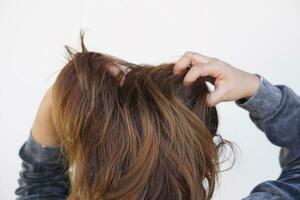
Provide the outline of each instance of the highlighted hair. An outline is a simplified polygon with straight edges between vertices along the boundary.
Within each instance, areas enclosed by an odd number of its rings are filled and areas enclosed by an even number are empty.
[[[199,79],[188,89],[181,84],[187,71],[178,75],[173,74],[173,63],[163,64],[157,66],[132,64],[102,53],[88,51],[84,45],[82,36],[82,52],[73,52],[69,50],[70,60],[59,74],[53,87],[53,120],[61,139],[61,145],[64,151],[71,169],[71,188],[69,199],[107,200],[116,199],[120,200],[165,199],[188,200],[211,199],[219,173],[219,153],[226,141],[221,138],[217,144],[213,141],[213,137],[217,136],[218,118],[216,108],[207,106],[205,98],[209,90],[203,77]]]

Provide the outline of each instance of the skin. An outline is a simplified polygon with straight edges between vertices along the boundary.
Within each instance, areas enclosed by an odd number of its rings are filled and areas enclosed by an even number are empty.
[[[184,85],[188,86],[192,84],[197,79],[201,77],[205,77],[209,76],[214,78],[213,83],[216,89],[207,96],[207,102],[211,107],[221,102],[231,101],[235,101],[239,99],[244,98],[248,99],[253,96],[256,92],[259,86],[260,81],[258,76],[241,70],[234,67],[227,63],[215,58],[213,58],[196,53],[192,52],[186,52],[177,62],[174,67],[174,74],[180,73],[186,68],[190,67],[190,69],[186,75],[184,79]]]
[[[243,98],[249,99],[255,94],[259,86],[260,81],[258,76],[241,70],[234,67],[229,64],[218,59],[206,56],[193,52],[186,52],[176,63],[174,67],[174,74],[180,73],[187,68],[190,68],[184,79],[184,85],[188,86],[192,85],[194,81],[201,77],[214,77],[212,82],[216,88],[207,97],[207,102],[211,107],[221,102],[234,101]],[[52,107],[51,95],[52,87],[49,87],[41,102],[32,127],[32,135],[35,140],[42,145],[51,146],[59,144],[59,137],[53,125],[52,117],[51,113]],[[124,76],[121,81],[121,87],[124,80]]]
[[[47,91],[42,100],[40,104],[33,124],[32,129],[32,137],[40,144],[48,146],[51,146],[59,144],[59,138],[53,124],[52,117],[52,104],[51,97],[52,87],[50,87]]]

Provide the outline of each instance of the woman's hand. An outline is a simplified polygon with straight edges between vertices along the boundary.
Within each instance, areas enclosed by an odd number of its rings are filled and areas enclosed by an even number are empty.
[[[52,115],[52,92],[52,87],[50,87],[47,91],[42,100],[39,107],[32,129],[32,135],[35,140],[40,144],[48,146],[55,145],[59,144],[59,138],[53,124]]]
[[[222,61],[215,58],[208,57],[197,53],[191,52],[186,52],[177,62],[174,67],[174,73],[176,74],[180,73],[188,67],[191,67],[187,73],[184,79],[184,85],[188,86],[192,84],[196,80],[200,77],[205,77],[209,76],[215,78],[214,85],[216,89],[207,96],[207,102],[210,106],[214,106],[220,102],[229,101],[235,101],[242,98],[249,98],[253,96],[256,92],[259,86],[260,81],[258,76],[238,69]]]

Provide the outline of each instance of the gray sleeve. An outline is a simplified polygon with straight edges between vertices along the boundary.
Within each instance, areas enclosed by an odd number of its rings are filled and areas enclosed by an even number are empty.
[[[258,89],[255,95],[250,98],[249,100],[243,99],[236,101],[237,105],[249,111],[251,118],[254,120],[264,119],[270,116],[276,111],[280,104],[282,99],[282,91],[277,87],[276,87],[269,82],[261,76],[259,76],[260,80],[260,84]]]
[[[256,125],[259,129],[263,131],[271,143],[281,147],[280,162],[282,169],[281,173],[277,179],[263,182],[257,185],[251,192],[249,196],[244,199],[246,200],[271,199],[296,200],[300,200],[300,98],[288,87],[281,85],[275,86],[262,77],[261,80],[260,86],[256,94],[248,100],[240,100],[235,102],[241,107],[249,111],[250,118]]]
[[[32,137],[32,133],[30,130],[30,133],[25,145],[24,146],[23,153],[33,161],[37,163],[50,162],[57,162],[59,159],[61,155],[60,152],[60,145],[48,146],[40,144]]]
[[[68,195],[70,186],[69,180],[68,169],[68,164],[66,160],[60,150],[60,146],[44,146],[35,141],[31,134],[30,130],[30,134],[27,140],[22,146],[19,151],[19,155],[22,160],[22,168],[20,172],[20,176],[18,182],[19,186],[14,193],[18,196],[17,200],[39,199],[58,200],[66,199]]]
[[[300,98],[288,87],[281,85],[275,86],[262,77],[260,87],[255,95],[247,101],[237,101],[237,104],[241,107],[249,111],[250,116],[251,120],[255,123],[258,128],[264,132],[269,140],[274,144],[278,146],[287,148],[291,153],[296,154],[300,154]]]

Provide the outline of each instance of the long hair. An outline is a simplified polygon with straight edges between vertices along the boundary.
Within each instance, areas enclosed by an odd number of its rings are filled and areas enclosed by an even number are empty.
[[[217,181],[219,169],[219,153],[226,141],[220,138],[218,144],[212,139],[217,136],[218,118],[216,108],[207,106],[205,98],[209,91],[204,78],[200,78],[190,87],[182,86],[183,78],[187,71],[178,75],[173,74],[174,63],[161,64],[157,66],[133,64],[105,54],[88,51],[81,37],[81,52],[74,52],[68,48],[70,58],[59,74],[53,87],[53,120],[61,140],[61,144],[70,168],[71,189],[68,199],[95,200],[148,200],[152,199],[173,200],[202,200],[211,198]]]

